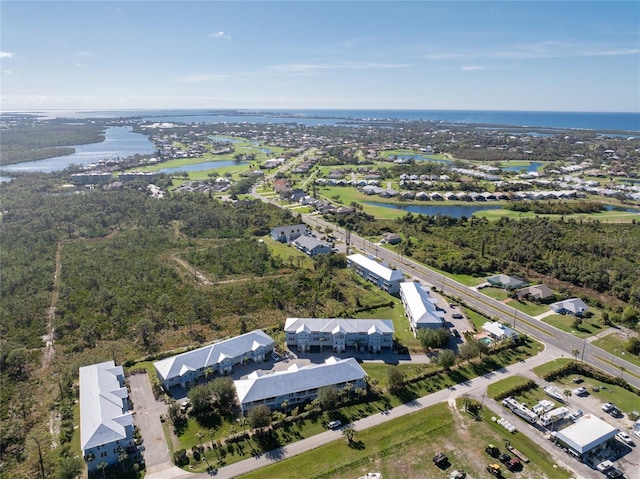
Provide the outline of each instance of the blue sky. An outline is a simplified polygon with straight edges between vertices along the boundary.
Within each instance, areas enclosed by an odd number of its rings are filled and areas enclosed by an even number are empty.
[[[589,111],[640,111],[640,2],[484,1],[286,1],[137,1],[118,2],[96,1],[1,1],[0,59],[2,109],[241,108],[305,108],[446,109]]]

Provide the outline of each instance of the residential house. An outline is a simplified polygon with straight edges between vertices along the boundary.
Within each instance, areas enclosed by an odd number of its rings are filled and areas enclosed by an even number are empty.
[[[383,238],[384,241],[389,244],[394,245],[400,243],[402,239],[399,235],[395,233],[391,233],[387,232],[388,233],[384,233]]]
[[[500,274],[485,278],[492,286],[511,290],[523,287],[527,284],[525,280],[521,278],[513,276],[503,274]]]
[[[117,464],[122,451],[132,456],[137,450],[133,438],[134,425],[128,397],[128,392],[124,382],[124,375],[122,366],[116,366],[113,360],[79,368],[80,431],[80,444],[89,472],[95,471],[102,462],[108,465]]]
[[[570,314],[576,316],[581,316],[589,309],[587,305],[579,298],[573,298],[554,303],[549,306],[555,312],[561,314]]]
[[[297,238],[293,241],[293,244],[297,249],[311,257],[314,257],[319,254],[327,254],[331,253],[331,249],[330,245],[311,236],[304,236],[304,235]]]
[[[523,298],[530,297],[536,300],[544,300],[554,296],[554,292],[547,286],[543,284],[539,284],[523,288],[516,291],[518,298]]]
[[[444,319],[445,317],[444,312],[438,309],[436,305],[437,300],[431,297],[428,291],[418,282],[404,282],[400,284],[400,295],[405,309],[405,313],[410,321],[411,328],[416,336],[418,329],[431,328],[435,329],[445,327]]]
[[[270,235],[274,240],[279,241],[283,243],[289,243],[303,235],[304,235],[308,232],[308,228],[306,224],[295,224],[297,225],[292,225],[276,227],[271,230]]]
[[[379,288],[392,294],[398,294],[400,282],[404,280],[404,275],[402,271],[392,269],[376,261],[361,254],[352,254],[347,257],[347,265],[360,276],[369,281],[377,285]]]
[[[266,374],[261,371],[256,371],[244,379],[234,381],[235,386],[241,410],[245,414],[253,408],[259,405],[265,405],[273,409],[281,408],[285,400],[291,408],[311,400],[318,396],[320,388],[334,386],[338,391],[347,388],[349,392],[358,389],[366,389],[366,373],[354,358],[340,359],[331,356],[322,364],[314,364],[303,367],[294,364],[286,370]]]
[[[212,373],[226,374],[232,371],[234,365],[244,363],[250,360],[256,362],[265,360],[273,350],[274,340],[261,330],[255,330],[250,332],[200,348],[173,356],[153,363],[156,370],[156,374],[166,390],[176,386],[186,387],[207,374]]]
[[[313,348],[320,350],[325,347],[330,348],[335,352],[344,352],[347,347],[354,347],[358,351],[379,352],[383,349],[391,349],[393,345],[394,326],[391,320],[368,319],[322,318],[287,318],[284,327],[287,346],[291,348],[296,346],[299,351],[309,351]]]
[[[503,324],[497,321],[492,322],[485,322],[481,329],[488,333],[490,337],[497,340],[501,340],[510,338],[514,338],[514,339],[518,337],[518,333],[514,330]]]

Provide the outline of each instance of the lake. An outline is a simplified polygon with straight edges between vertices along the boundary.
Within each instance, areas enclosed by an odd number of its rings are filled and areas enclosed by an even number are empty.
[[[459,218],[463,216],[470,217],[476,212],[486,210],[494,210],[503,208],[503,205],[482,205],[478,204],[458,205],[430,205],[398,204],[365,201],[367,202],[363,202],[370,205],[401,210],[432,216],[439,214],[456,218]]]
[[[19,163],[1,167],[3,172],[50,172],[63,170],[73,164],[85,166],[104,160],[123,159],[137,154],[146,155],[155,153],[156,149],[154,145],[145,135],[133,132],[131,127],[108,127],[105,132],[105,140],[101,142],[81,145],[74,145],[75,153],[67,155],[40,160]]]

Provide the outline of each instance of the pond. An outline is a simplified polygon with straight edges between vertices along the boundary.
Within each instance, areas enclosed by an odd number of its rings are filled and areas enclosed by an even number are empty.
[[[478,211],[502,209],[504,205],[477,204],[455,205],[425,205],[403,204],[398,204],[378,202],[372,202],[366,201],[365,204],[382,207],[402,210],[427,215],[434,216],[438,214],[451,217],[458,218],[463,216],[470,217]]]
[[[531,162],[529,166],[513,166],[501,167],[501,170],[504,171],[519,172],[523,170],[524,170],[529,173],[537,171],[539,167],[543,165],[543,163],[539,162]]]
[[[67,155],[40,160],[25,162],[3,166],[1,171],[6,172],[16,171],[21,172],[42,172],[46,173],[63,170],[73,164],[86,166],[100,161],[126,158],[138,154],[154,154],[156,150],[154,145],[145,135],[133,132],[131,127],[108,127],[105,132],[105,140],[101,142],[81,145],[74,145],[75,153]]]

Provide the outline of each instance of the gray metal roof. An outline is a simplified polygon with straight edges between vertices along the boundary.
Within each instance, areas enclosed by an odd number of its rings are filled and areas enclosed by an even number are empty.
[[[254,351],[260,347],[265,347],[272,346],[274,342],[268,335],[261,330],[256,330],[233,338],[225,340],[194,350],[183,353],[153,363],[155,368],[158,373],[165,381],[174,377],[179,377],[191,371],[215,366],[219,364],[226,358],[236,358],[248,352]]]
[[[437,311],[434,303],[435,301],[425,289],[418,282],[402,282],[400,285],[401,293],[410,312],[410,317],[412,317],[416,325],[435,325],[444,326],[444,312]]]
[[[337,328],[341,328],[344,333],[358,333],[362,332],[369,333],[373,327],[381,334],[386,333],[394,333],[394,328],[392,320],[370,319],[323,318],[287,318],[285,322],[284,332],[300,332],[303,330],[310,332],[329,332],[333,333]]]
[[[383,265],[380,263],[361,254],[352,254],[347,257],[348,260],[362,267],[387,281],[402,281],[404,278],[404,273],[400,270],[395,270]]]
[[[360,380],[366,377],[366,373],[354,358],[340,359],[332,357],[322,364],[316,364],[304,367],[292,366],[288,369],[270,374],[251,374],[248,378],[234,381],[240,403],[245,403],[283,396],[292,393],[311,390],[322,387]]]
[[[79,368],[80,425],[81,447],[83,451],[98,446],[127,438],[125,427],[134,423],[131,414],[123,410],[128,393],[126,387],[121,387],[118,377],[123,377],[123,366],[116,366],[113,361],[104,362]]]

